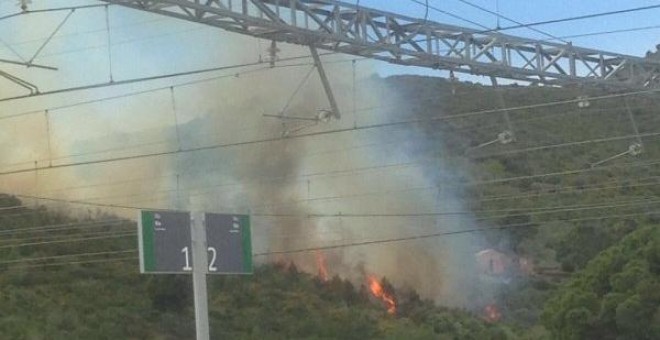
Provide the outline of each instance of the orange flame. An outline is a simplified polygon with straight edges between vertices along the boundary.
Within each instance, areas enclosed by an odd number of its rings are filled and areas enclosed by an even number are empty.
[[[384,292],[383,288],[379,280],[372,276],[368,276],[369,287],[373,296],[380,299],[386,304],[387,308],[387,312],[390,314],[395,314],[396,310],[396,303],[393,296]]]
[[[315,252],[318,271],[318,276],[322,281],[327,282],[329,279],[328,271],[327,270],[325,257],[322,252],[318,251]]]
[[[499,310],[496,305],[492,304],[488,304],[484,309],[485,315],[484,317],[486,321],[491,322],[496,322],[500,320],[502,316],[501,312]]]

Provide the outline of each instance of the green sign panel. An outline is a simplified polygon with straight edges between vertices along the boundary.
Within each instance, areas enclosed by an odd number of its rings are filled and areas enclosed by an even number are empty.
[[[249,274],[253,273],[251,240],[250,219],[248,215],[212,214],[205,214],[206,237],[209,254],[209,274]]]
[[[190,273],[192,269],[192,263],[191,259],[192,249],[190,222],[190,214],[186,212],[154,211],[142,211],[138,223],[139,229],[138,233],[140,253],[140,268],[142,273]]]
[[[140,267],[141,273],[163,274],[167,273],[172,274],[191,273],[193,269],[190,213],[186,212],[156,211],[141,211],[139,218],[139,233]],[[246,215],[222,214],[205,214],[206,245],[208,257],[208,274],[249,274],[253,273],[250,221],[250,217]]]

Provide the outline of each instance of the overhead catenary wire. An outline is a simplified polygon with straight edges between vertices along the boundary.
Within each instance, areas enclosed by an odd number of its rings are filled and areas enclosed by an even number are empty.
[[[128,146],[116,147],[93,151],[91,152],[84,152],[57,157],[51,157],[45,160],[36,160],[14,163],[9,163],[1,164],[6,167],[26,164],[33,165],[43,162],[52,163],[52,161],[73,158],[79,156],[100,154],[113,151],[120,150],[126,151],[127,149],[139,147],[156,145],[160,144],[165,145],[170,144],[172,141],[163,140],[165,141],[149,142],[141,143]],[[522,120],[518,119],[514,121],[515,123],[528,122],[539,120],[551,119],[558,116],[570,114],[575,114],[614,111],[621,109],[619,108],[607,108],[594,111],[593,109],[587,111],[582,109],[561,112],[556,114]],[[134,95],[139,95],[145,92],[142,91],[99,99],[94,100],[96,101],[109,100]],[[478,128],[467,127],[465,128],[452,128],[452,130],[456,130],[463,131],[464,129],[469,130],[473,130]],[[85,104],[89,102],[84,102],[67,105],[67,108]],[[51,108],[45,109],[51,111],[63,108],[61,105],[60,107]],[[31,111],[21,114],[29,114],[33,112],[42,112],[40,111]],[[486,155],[479,155],[479,157],[489,157],[490,153]],[[154,91],[166,89],[164,88],[154,89]],[[377,109],[377,107],[371,107],[367,109]],[[172,87],[169,88],[171,91]]]
[[[383,194],[387,194],[438,189],[442,187],[458,187],[463,184],[459,183],[457,184],[439,185],[400,189],[365,193],[361,193],[350,195],[343,195],[324,197],[319,197],[303,199],[285,203],[259,206],[257,206],[263,208],[281,206],[294,206],[298,204],[303,204],[314,201],[335,200],[345,198],[352,198],[373,196]],[[407,163],[381,166],[366,167],[359,169],[353,169],[310,174],[304,177],[308,179],[317,176],[339,176],[344,175],[351,176],[362,173],[365,171],[376,171],[381,169],[406,167],[410,167],[420,165],[424,166],[422,162]],[[79,199],[89,202],[112,199],[124,199],[145,196],[152,198],[163,196],[167,197],[178,189],[166,189],[164,190],[151,190],[147,193],[123,194],[112,196],[86,197]],[[218,189],[225,187],[236,186],[240,184],[228,183],[221,183],[212,185],[208,184],[198,187],[186,188],[185,191],[189,197],[196,197],[212,195],[218,193]],[[298,182],[303,181],[303,176],[295,176],[295,178],[301,178]],[[288,178],[284,177],[280,179],[284,182]],[[138,202],[149,202],[153,200],[144,200]],[[640,186],[650,186],[654,184],[639,185]],[[490,199],[497,199],[497,197],[490,197]],[[433,159],[427,163],[433,163]],[[202,191],[197,191],[200,189],[205,189]],[[628,187],[634,187],[633,184]],[[278,182],[277,180],[272,182]]]
[[[73,103],[55,106],[0,116],[0,120],[13,118],[27,115],[43,113],[44,110],[54,111],[67,108],[110,100],[134,96],[168,89],[197,84],[218,79],[225,78],[243,74],[241,73],[233,73],[235,74],[222,75],[163,86],[116,95]],[[267,62],[260,61],[251,63],[223,66],[208,68],[187,72],[149,77],[130,79],[126,81],[133,82],[146,82],[163,78],[183,76],[192,74],[213,72],[227,69],[240,68],[265,64]],[[53,94],[62,92],[81,91],[81,87],[73,87],[49,92],[41,92],[40,94],[21,96],[14,99],[10,98],[0,98],[0,102],[6,100],[11,100],[27,98],[44,95]],[[312,64],[305,63],[292,65],[286,64],[279,64],[274,67],[270,67],[257,69],[257,71],[268,70],[275,68],[282,68],[292,66],[307,66]],[[122,85],[117,82],[111,83],[106,82],[92,85],[87,85],[93,88],[98,88]],[[303,55],[301,56],[280,59],[280,61],[288,61],[300,59],[308,59],[310,56]],[[629,92],[630,95],[656,93],[659,91],[647,90],[649,91]],[[350,60],[340,60],[334,62],[348,62],[368,60],[369,59],[354,59]],[[385,106],[358,108],[357,111],[364,111]],[[334,53],[319,54],[322,56],[334,55]],[[472,96],[472,93],[467,93],[460,96]],[[438,96],[419,98],[424,99],[436,98]],[[523,107],[522,109],[535,108],[533,107]],[[326,63],[333,63],[333,61],[326,61]],[[571,102],[579,102],[579,100],[574,100]],[[507,90],[515,90],[515,88],[511,88]],[[489,111],[483,113],[492,113]],[[526,88],[520,87],[521,90]]]
[[[27,10],[5,15],[0,17],[0,21],[6,20],[12,18],[20,16],[41,13],[55,12],[62,11],[73,11],[81,9],[97,8],[102,7],[109,6],[106,4],[91,4],[89,5],[85,5],[71,6],[50,8],[33,10]]]
[[[566,39],[570,39],[588,37],[599,36],[613,34],[632,32],[660,29],[660,25],[651,25],[649,26],[642,26],[622,29],[610,30],[598,31],[578,34],[568,35],[559,38]]]
[[[138,256],[131,256],[129,257],[120,257],[103,259],[93,260],[78,261],[74,261],[55,263],[38,264],[28,265],[19,265],[9,266],[5,269],[10,270],[17,270],[31,268],[38,268],[58,266],[66,266],[77,265],[92,264],[107,263],[122,262],[132,260],[138,260]]]
[[[549,213],[572,211],[578,211],[600,209],[607,209],[621,207],[644,206],[647,210],[644,214],[651,214],[649,207],[653,204],[660,203],[660,201],[655,200],[638,200],[636,201],[629,201],[617,202],[617,204],[597,205],[573,206],[547,207],[539,208],[527,215],[539,215]],[[317,217],[416,217],[430,217],[439,216],[442,214],[458,214],[463,212],[456,212],[444,213],[440,212],[438,213],[398,214],[342,214],[314,215]],[[279,216],[269,215],[264,215],[256,213],[251,215],[255,217],[286,217],[309,218],[315,217],[312,215],[283,215]],[[601,219],[608,216],[601,214],[595,217],[567,219],[565,217],[557,220],[565,222],[582,220]],[[47,244],[63,242],[67,242],[67,240],[58,240],[53,241],[26,243],[11,246],[20,246],[40,244]],[[549,221],[536,221],[529,223],[525,223],[525,225],[542,223],[546,223]],[[522,209],[501,209],[496,211],[513,211]],[[517,223],[512,225],[501,225],[497,227],[518,226]],[[636,216],[641,214],[635,213],[633,214],[627,214],[624,216]],[[111,237],[116,236],[120,238],[123,234],[108,235]],[[106,239],[103,237],[85,238],[88,239]],[[487,220],[487,218],[478,218],[475,220]],[[75,242],[80,239],[72,239],[68,241]],[[502,215],[498,217],[512,216],[510,215]],[[618,214],[613,216],[619,217],[623,215]],[[134,232],[127,235],[134,235]],[[492,228],[482,229],[489,230]],[[132,209],[140,209],[136,207]]]
[[[456,0],[467,5],[485,12],[496,16],[498,19],[501,18],[509,21],[519,25],[525,25],[525,24],[509,17],[505,16],[498,12],[490,10],[482,6],[478,5],[466,0]],[[559,40],[566,43],[568,42],[562,38],[530,26],[524,26],[528,29],[546,36],[554,40]],[[498,23],[496,31],[501,29]]]
[[[555,40],[564,41],[568,39],[612,34],[647,30],[660,29],[660,25],[653,25],[651,26],[644,26],[624,29],[603,31],[553,37],[552,37],[543,41],[551,41]],[[170,33],[152,35],[148,37],[128,40],[113,44],[113,46],[156,38],[171,35],[181,34],[206,29],[205,27],[182,30]],[[84,51],[86,50],[103,48],[107,46],[107,44],[100,44],[100,45],[74,49],[59,53],[55,53],[43,54],[43,56],[53,56],[68,53]],[[127,28],[132,26],[148,24],[155,22],[159,22],[167,20],[167,18],[159,18],[139,22],[135,24],[128,24],[110,28]],[[88,34],[100,32],[105,32],[105,27],[104,29],[92,30],[83,32],[69,33],[60,35],[60,38],[83,34]],[[34,40],[28,40],[15,43],[6,47],[13,49],[12,45],[31,42]],[[488,29],[486,26],[475,23],[483,28]],[[33,41],[40,41],[38,38]],[[104,7],[108,5],[100,5]]]
[[[636,163],[612,164],[612,165],[595,168],[580,169],[560,172],[536,174],[488,180],[465,182],[458,183],[458,185],[467,186],[471,186],[489,184],[496,184],[525,179],[540,178],[555,176],[575,175],[585,173],[596,171],[617,169],[618,168],[642,168],[660,164],[660,162],[654,160],[650,162]],[[334,173],[342,173],[353,174],[358,170],[365,170],[376,169],[386,167],[410,166],[415,164],[411,163],[405,163],[403,164],[394,164],[382,166],[365,167],[364,169],[352,169],[341,171],[337,171]],[[132,208],[128,206],[116,204],[118,205],[111,205],[116,208]],[[141,194],[137,194],[135,195],[124,195],[118,196],[118,198],[134,196],[145,196]],[[89,205],[94,205],[94,202],[84,201],[79,201]],[[329,173],[319,173],[317,174],[308,174],[311,175],[326,175]],[[191,196],[203,196],[203,194],[191,194]],[[31,196],[23,196],[27,198],[34,198]],[[103,204],[99,204],[99,206],[103,206]]]
[[[525,227],[530,227],[539,223],[537,222],[531,222],[529,223],[521,223],[495,227],[485,228],[479,228],[451,231],[446,231],[434,233],[376,240],[362,241],[329,245],[282,250],[268,251],[253,253],[253,257],[261,257],[275,255],[305,253],[322,250],[329,250],[387,244],[428,239],[456,235],[467,234],[479,232],[490,232],[500,230]],[[647,212],[631,214],[607,215],[595,217],[549,221],[550,222],[563,222],[590,221],[632,217],[656,214],[660,213],[660,211],[647,211]],[[137,260],[137,256],[117,259],[107,259],[84,261],[77,261],[58,263],[40,264],[34,265],[34,267],[67,265],[130,260]],[[28,266],[7,267],[10,268],[24,268]]]
[[[544,25],[560,23],[572,21],[577,21],[602,17],[606,16],[610,16],[623,14],[636,12],[647,11],[660,8],[660,5],[647,5],[649,6],[644,6],[618,10],[595,13],[577,16],[567,17],[549,20],[527,23],[504,27],[496,29],[490,29],[478,33],[486,33],[498,31],[502,31],[523,28],[527,28]]]
[[[41,92],[37,93],[10,97],[0,98],[0,102],[4,102],[37,97],[87,90],[124,85],[135,83],[139,83],[178,77],[194,75],[219,71],[238,68],[243,68],[253,66],[261,66],[269,63],[262,61],[206,68],[191,71],[177,72],[152,76],[126,79],[122,80],[116,80],[112,82],[103,82],[94,84],[78,86]],[[169,85],[163,88],[168,88],[172,86],[180,86],[201,83],[209,80],[202,79],[189,81],[183,84]],[[36,110],[18,114],[5,116],[0,116],[0,119],[11,118],[20,115],[32,114],[44,111],[42,110]],[[311,58],[307,55],[283,58],[279,61],[288,61]],[[337,54],[332,52],[319,54],[323,56]],[[258,70],[266,70],[271,69],[271,67],[267,67]],[[227,77],[232,75],[224,75],[221,77]],[[279,67],[276,64],[275,68]]]
[[[104,220],[93,220],[81,222],[76,222],[56,224],[41,225],[32,227],[28,227],[9,229],[0,229],[0,235],[4,236],[8,234],[37,233],[56,231],[65,231],[75,229],[106,227],[116,225],[131,224],[134,222],[124,219],[108,219]]]
[[[478,228],[449,231],[444,231],[433,233],[377,240],[360,241],[356,242],[301,248],[295,249],[279,250],[254,253],[253,256],[258,257],[274,255],[304,253],[323,250],[329,250],[367,246],[396,243],[410,241],[415,241],[448,236],[457,235],[486,232],[509,229],[534,226],[539,223],[533,222],[522,223],[500,226],[496,226],[488,228]],[[654,211],[637,214],[623,214],[616,217],[610,216],[603,216],[577,219],[557,220],[555,222],[568,222],[598,220],[604,220],[611,218],[631,217],[635,216],[656,214],[660,211]]]
[[[660,201],[646,198],[634,200],[625,200],[617,202],[608,201],[609,204],[603,204],[600,202],[594,204],[578,205],[569,205],[545,207],[533,208],[516,208],[506,209],[476,210],[429,212],[405,213],[342,213],[324,214],[320,213],[300,214],[273,214],[254,212],[250,214],[255,217],[272,218],[302,218],[306,219],[315,218],[349,218],[400,217],[434,217],[443,216],[474,215],[478,216],[482,213],[498,213],[505,212],[506,214],[491,216],[487,216],[477,217],[476,220],[487,220],[515,216],[529,216],[550,214],[562,212],[566,213],[571,212],[606,209],[642,206],[649,207],[650,205],[660,203]],[[85,202],[71,201],[73,203],[83,203]],[[112,207],[111,203],[106,205]],[[132,209],[139,209],[137,206]]]
[[[644,138],[655,137],[660,136],[660,132],[648,132],[644,133],[610,137],[606,138],[600,138],[577,141],[536,146],[525,148],[516,149],[493,153],[471,156],[471,158],[486,158],[497,157],[505,155],[511,155],[515,154],[542,151],[553,149],[594,144],[609,142],[613,141],[630,140],[637,137]]]
[[[55,240],[45,241],[40,241],[20,243],[7,245],[0,245],[0,249],[16,248],[47,245],[65,243],[85,242],[92,241],[113,239],[130,237],[134,237],[138,234],[134,231],[127,233],[115,233],[117,234],[90,237],[68,238]]]
[[[444,232],[407,237],[403,237],[392,239],[347,243],[338,245],[332,245],[320,247],[278,251],[274,252],[258,253],[254,256],[264,256],[269,254],[296,253],[305,252],[311,249],[317,249],[317,250],[359,246],[363,246],[373,244],[387,243],[407,241],[451,235],[479,232],[485,232],[506,229],[521,227],[528,227],[543,223],[560,222],[565,223],[578,221],[603,220],[613,218],[622,218],[655,214],[659,211],[647,211],[627,214],[607,215],[600,215],[595,217],[566,219],[561,219],[550,221],[535,221],[528,223],[521,223],[497,226],[498,227],[483,228]],[[82,239],[70,239],[68,240],[61,240],[41,242],[35,242],[13,245],[11,247],[31,246],[36,245],[69,242],[76,242]],[[81,240],[106,239],[112,238],[108,236],[102,237],[90,237],[84,238]],[[133,232],[127,236],[134,235]],[[113,235],[118,237],[122,235]],[[0,247],[1,249],[6,247]]]
[[[489,228],[480,228],[452,231],[448,231],[403,237],[391,238],[378,240],[360,241],[354,242],[320,246],[260,252],[253,253],[253,257],[260,257],[276,255],[306,253],[323,250],[330,250],[397,243],[411,241],[425,240],[427,239],[480,232],[490,232],[500,230],[533,226],[538,223],[530,222],[532,223],[521,223]],[[69,261],[65,262],[41,264],[18,266],[8,266],[7,269],[17,269],[35,267],[41,267],[56,266],[78,264],[86,264],[108,262],[115,262],[131,260],[137,260],[137,256],[117,258],[82,261]],[[611,215],[576,219],[558,220],[553,222],[563,222],[590,221],[632,217],[646,215],[658,214],[660,211],[648,211],[643,213]]]
[[[448,236],[481,232],[490,232],[509,229],[536,226],[542,223],[546,223],[559,222],[565,225],[570,222],[589,221],[593,221],[633,217],[654,215],[660,213],[660,211],[645,211],[645,212],[622,214],[603,215],[594,217],[566,219],[538,222],[538,221],[523,223],[516,223],[486,228],[476,228],[451,231],[445,231],[427,234],[409,236],[377,240],[361,241],[313,247],[301,248],[297,249],[281,250],[255,253],[252,255],[256,257],[279,254],[290,254],[301,253],[320,250],[325,250],[355,247],[420,240]],[[74,262],[54,263],[48,265],[60,265],[64,264],[81,263],[74,260]],[[75,256],[80,254],[67,254],[60,257],[71,256]],[[118,252],[135,252],[135,250],[124,250]],[[34,261],[28,258],[24,262]],[[92,253],[87,253],[91,256]]]
[[[251,215],[257,217],[274,217],[315,219],[324,218],[355,218],[394,217],[398,218],[421,217],[454,216],[461,215],[477,215],[481,213],[502,212],[507,212],[507,214],[476,218],[476,220],[487,220],[515,216],[527,216],[593,210],[618,208],[640,206],[647,206],[651,204],[659,204],[660,200],[643,199],[639,200],[616,204],[587,205],[583,206],[570,206],[510,209],[498,209],[482,211],[477,210],[473,211],[466,210],[462,211],[405,213],[340,213],[326,214],[320,213],[298,214],[268,214],[252,213]],[[521,213],[511,214],[515,212]]]
[[[441,13],[449,16],[455,19],[466,22],[479,27],[481,28],[488,29],[488,27],[472,20],[466,18],[439,8],[431,5],[426,1],[424,2],[420,0],[410,0],[410,1],[426,7],[427,9],[431,9],[439,13]]]
[[[146,146],[165,145],[171,145],[175,140],[164,140],[162,141],[138,143],[120,147],[114,147],[87,152],[83,152],[55,157],[49,157],[48,159],[34,160],[21,162],[0,164],[4,170],[14,166],[23,165],[31,165],[43,163],[45,162],[51,164],[55,161],[59,160],[75,158],[81,156],[85,156],[98,155],[114,151],[125,151]],[[384,145],[405,144],[408,142],[395,142],[368,144],[351,147],[350,150],[366,148]],[[548,119],[553,117],[547,116],[521,120],[515,120],[516,123],[523,122],[529,122]],[[461,128],[452,128],[453,131],[471,131],[483,127],[463,127]],[[307,154],[304,157],[308,157],[329,153],[333,153],[336,151],[332,150],[319,153]],[[497,153],[491,153],[473,156],[476,158],[482,158],[492,156],[497,156]],[[168,175],[158,175],[160,176],[145,178],[145,180],[156,180],[170,176]],[[557,116],[562,115],[576,113],[580,113],[580,111],[568,111],[566,112],[558,113]],[[605,109],[601,111],[615,111],[619,109]],[[97,185],[91,186],[81,186],[77,188],[93,187]],[[342,149],[337,151],[343,152],[350,149]],[[53,192],[59,190],[50,190],[47,192]],[[499,124],[495,124],[492,126],[499,126]],[[181,144],[177,140],[177,145]],[[120,181],[119,184],[125,181]]]
[[[101,164],[131,160],[175,155],[177,154],[203,151],[257,144],[270,143],[285,140],[297,139],[363,130],[380,129],[385,127],[441,121],[452,119],[458,117],[467,117],[502,111],[506,110],[510,111],[554,106],[564,104],[579,102],[580,99],[565,100],[513,107],[476,111],[446,116],[381,123],[376,123],[359,126],[291,135],[289,136],[269,137],[262,139],[250,140],[231,143],[220,143],[197,147],[179,150],[172,150],[134,155],[79,162],[64,163],[50,166],[36,166],[31,168],[5,171],[0,172],[0,176],[38,171],[72,167],[84,165]],[[606,95],[590,98],[591,101],[623,97],[646,93],[658,93],[660,89],[643,90]]]
[[[135,230],[114,230],[110,231],[92,232],[87,231],[79,232],[72,232],[65,234],[53,234],[41,235],[30,237],[7,239],[3,239],[0,243],[0,249],[7,248],[19,245],[22,246],[37,242],[40,244],[45,244],[61,242],[66,242],[80,238],[93,239],[101,239],[105,237],[111,238],[120,237],[127,234],[136,234]]]
[[[138,251],[130,248],[130,250],[122,250],[110,251],[87,253],[79,253],[58,255],[38,257],[34,257],[24,258],[14,260],[0,261],[0,265],[15,264],[25,263],[46,261],[63,259],[75,257],[91,257],[109,255],[135,253]]]
[[[650,183],[629,183],[612,186],[602,187],[597,184],[590,186],[576,186],[562,187],[553,186],[553,192],[544,192],[528,194],[493,196],[486,196],[479,199],[477,203],[482,202],[502,200],[509,200],[523,198],[528,198],[574,194],[583,194],[587,192],[613,190],[623,188],[630,188],[651,187],[660,185],[660,181]],[[303,199],[284,203],[259,206],[263,208],[269,208],[279,206],[295,206],[301,204],[305,204],[309,202],[359,198],[388,194],[437,190],[447,185],[435,185],[431,186],[427,186],[381,191],[360,193],[348,195],[325,196]],[[82,202],[84,200],[85,204],[93,205],[97,200],[106,199],[120,198],[124,199],[145,196],[155,197],[153,192],[148,194],[127,194],[123,195],[86,198],[76,199]],[[190,197],[203,196],[217,193],[217,190],[199,192],[194,188],[185,190]],[[649,176],[651,177],[637,178],[638,181],[660,178],[659,176]],[[160,190],[156,194],[172,193],[174,189],[170,190]],[[614,180],[606,183],[620,183],[622,180]],[[210,186],[218,188],[222,186],[227,186],[222,184]],[[565,191],[569,189],[573,191]]]
[[[408,162],[369,166],[342,170],[328,171],[291,176],[285,176],[265,179],[271,179],[274,183],[283,182],[290,178],[295,179],[300,178],[300,179],[324,176],[350,176],[365,172],[378,171],[382,169],[423,166],[426,164],[431,164],[435,162],[435,158],[430,158],[425,160]],[[90,197],[84,198],[85,202],[103,199],[136,197],[143,196],[152,196],[165,193],[171,193],[175,189],[152,191],[142,194],[108,196]],[[461,181],[453,185],[446,184],[451,187],[468,185],[469,186],[480,185],[502,180],[508,181],[507,178],[482,181]],[[615,169],[620,167],[625,168],[631,167],[632,168],[657,165],[659,162],[649,162],[640,164],[633,163],[620,165],[614,164],[603,169]],[[213,185],[206,184],[203,189],[214,188],[219,188],[239,185],[232,182],[226,182]],[[217,192],[214,190],[198,193],[189,194],[192,196],[206,196],[205,192],[209,194]],[[593,169],[587,169],[579,170],[575,173],[571,172],[570,174],[577,174],[589,171],[596,171]],[[538,174],[533,176],[543,177],[543,175],[548,175],[552,174],[558,176],[563,174],[550,173],[548,174]],[[193,191],[198,189],[193,188],[188,191]],[[57,191],[66,190],[66,188]]]

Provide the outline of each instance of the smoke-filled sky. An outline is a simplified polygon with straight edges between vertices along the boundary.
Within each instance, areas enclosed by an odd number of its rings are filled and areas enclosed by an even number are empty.
[[[442,138],[431,138],[413,127],[398,127],[346,132],[211,149],[197,152],[39,171],[0,177],[0,191],[140,207],[249,213],[254,215],[255,251],[297,249],[305,247],[416,235],[475,227],[469,215],[429,217],[343,217],[352,214],[400,214],[465,211],[459,188],[444,185],[457,176],[458,170],[440,159],[430,160],[422,150],[442,148]],[[342,120],[306,126],[310,121],[284,121],[263,116],[271,113],[312,119],[329,106],[317,75],[307,58],[293,66],[263,70],[254,68],[236,69],[209,74],[0,102],[0,168],[8,170],[177,150],[215,144],[228,144],[397,121],[410,116],[407,103],[398,98],[396,89],[388,88],[377,75],[396,73],[402,69],[369,61],[352,62],[349,56],[331,56],[323,58],[343,115]],[[104,8],[77,10],[34,62],[59,67],[58,72],[1,65],[2,69],[29,79],[43,91],[119,80],[257,61],[267,55],[268,42],[224,32],[218,29],[110,6],[111,68]],[[425,295],[455,305],[464,305],[470,291],[462,288],[471,276],[472,254],[480,248],[478,237],[460,236],[449,241],[434,239],[414,243],[354,248],[327,253],[330,273],[353,277],[367,274],[386,275],[399,285],[410,285]],[[0,59],[30,58],[64,17],[65,12],[31,15],[0,21]],[[526,22],[574,13],[549,11],[549,4],[537,4],[543,15],[534,16],[512,5],[523,1],[502,1],[501,10]],[[360,4],[423,17],[425,8],[403,1],[364,1]],[[0,98],[21,95],[25,90],[0,79]],[[34,8],[92,3],[88,1],[34,1]],[[281,45],[280,58],[309,54],[301,47]],[[492,26],[494,19],[446,2],[451,7]],[[314,254],[294,256],[306,270],[313,270]],[[17,10],[13,1],[1,1],[0,15]],[[650,48],[639,42],[627,52]],[[179,84],[212,77],[218,78],[186,85]],[[135,216],[134,210],[117,210],[120,214]],[[592,11],[608,10],[612,6],[598,5]],[[445,19],[436,13],[428,14],[432,20]],[[629,1],[630,6],[647,2]],[[34,111],[14,118],[7,116]],[[336,216],[308,217],[315,214]]]

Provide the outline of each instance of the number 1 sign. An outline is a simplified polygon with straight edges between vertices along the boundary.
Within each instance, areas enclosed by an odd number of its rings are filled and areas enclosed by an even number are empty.
[[[186,212],[156,211],[141,211],[138,221],[138,235],[140,251],[140,273],[190,273],[192,269],[190,256],[191,244],[190,214]]]

